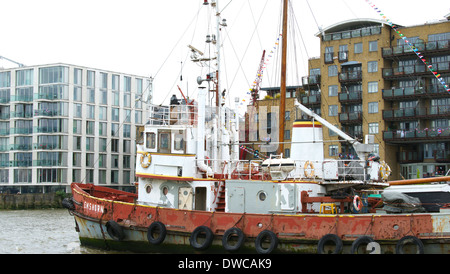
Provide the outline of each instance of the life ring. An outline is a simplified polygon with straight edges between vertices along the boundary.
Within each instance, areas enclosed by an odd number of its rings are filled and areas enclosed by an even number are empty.
[[[204,250],[208,248],[212,243],[214,236],[210,228],[209,228],[205,226],[198,226],[192,233],[189,240],[191,245],[194,249],[200,250]],[[205,241],[201,243],[198,242],[198,239],[201,233],[205,235]]]
[[[278,237],[273,232],[268,230],[263,230],[265,231],[260,232],[257,237],[255,241],[255,247],[258,254],[269,254],[278,247]],[[262,246],[263,242],[267,241],[268,239],[269,243],[269,245],[266,249]]]
[[[363,206],[362,199],[357,195],[355,195],[353,201],[353,206],[356,212],[357,213],[361,212]]]
[[[224,233],[224,234],[222,238],[222,244],[225,250],[231,252],[233,252],[238,251],[244,242],[245,238],[245,236],[242,230],[238,228],[234,227],[229,229]],[[237,242],[234,244],[230,244],[230,240],[232,236],[233,236],[236,235],[237,237]]]
[[[149,227],[147,231],[147,238],[150,244],[158,245],[161,244],[164,240],[166,236],[167,232],[165,225],[163,223],[156,221],[157,222],[153,222]],[[158,233],[158,235],[155,239],[154,234]]]
[[[424,254],[424,246],[421,240],[418,238],[414,236],[406,236],[402,238],[401,238],[397,244],[396,247],[396,254],[405,254],[404,247],[407,244],[411,243],[417,246],[417,250],[416,254]]]
[[[125,237],[125,235],[123,229],[117,222],[111,220],[107,222],[106,226],[108,234],[114,241],[120,241],[124,239]]]
[[[308,160],[308,161],[305,162],[304,169],[304,173],[305,177],[310,178],[314,178],[315,173],[314,170],[314,166],[312,162]],[[308,173],[307,170],[308,166],[311,170],[312,171]]]
[[[358,254],[358,250],[361,245],[366,244],[366,245],[372,242],[374,242],[373,238],[372,238],[368,236],[362,236],[358,238],[352,243],[351,250],[351,254]]]
[[[391,169],[389,165],[385,162],[383,160],[380,164],[380,170],[379,168],[380,175],[382,180],[386,181],[390,175],[391,173]]]
[[[333,234],[327,234],[320,239],[318,243],[318,253],[321,254],[326,254],[325,251],[325,247],[324,249],[326,243],[330,242],[334,243],[335,247],[335,248],[332,254],[340,254],[342,251],[343,247],[343,243],[342,241],[337,235]]]
[[[151,164],[152,161],[151,154],[147,152],[139,152],[141,153],[140,162],[142,168],[148,168]],[[147,161],[145,164],[144,159],[146,157],[147,157]]]

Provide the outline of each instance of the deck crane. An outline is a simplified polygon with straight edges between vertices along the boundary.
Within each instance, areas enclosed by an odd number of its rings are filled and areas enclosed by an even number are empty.
[[[5,56],[0,56],[0,60],[3,59],[5,60],[16,64],[20,67],[24,67],[26,65],[17,62],[8,58],[4,57]]]
[[[253,87],[251,90],[251,102],[254,107],[257,103],[258,98],[259,100],[260,83],[262,82],[263,68],[265,59],[265,55],[266,51],[264,50],[257,73],[257,77],[253,85]]]

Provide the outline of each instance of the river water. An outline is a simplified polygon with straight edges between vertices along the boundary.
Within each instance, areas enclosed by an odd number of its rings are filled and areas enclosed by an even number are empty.
[[[106,254],[112,252],[88,248],[80,245],[78,234],[75,230],[75,224],[74,217],[68,214],[68,210],[62,209],[50,209],[46,210],[0,210],[0,254]]]

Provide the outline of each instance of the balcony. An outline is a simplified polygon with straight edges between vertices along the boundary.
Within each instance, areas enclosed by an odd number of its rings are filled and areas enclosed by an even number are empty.
[[[342,83],[361,82],[362,80],[362,72],[360,71],[355,71],[353,72],[345,72],[339,73],[339,82]]]
[[[450,163],[450,151],[440,150],[438,151],[434,151],[434,157],[436,162],[443,163]]]
[[[302,77],[302,85],[304,88],[309,86],[313,86],[320,85],[321,83],[321,75],[311,75],[313,76],[308,76]]]
[[[446,140],[446,141],[450,140],[450,128],[443,129],[439,128],[435,129],[426,129],[420,130],[418,129],[410,130],[383,131],[383,138],[385,142],[395,143],[408,142],[412,142],[433,141],[441,141]]]
[[[356,124],[361,124],[362,122],[362,113],[360,112],[354,112],[352,113],[340,113],[339,116],[340,123],[343,124],[349,125]]]
[[[361,103],[362,101],[362,91],[355,91],[353,92],[343,93],[339,93],[339,102],[342,104],[354,104]]]
[[[429,98],[432,97],[436,98],[441,97],[450,97],[450,94],[445,89],[442,85],[432,85],[424,88],[415,87],[397,88],[383,90],[383,99],[392,101],[408,99],[417,99],[423,97]]]
[[[441,41],[436,41],[425,43],[419,43],[413,44],[418,50],[419,52],[428,54],[432,53],[436,53],[443,52],[450,50],[450,40],[445,40]],[[408,45],[399,46],[390,48],[383,48],[382,50],[383,58],[389,58],[398,57],[402,56],[415,55],[415,53],[412,48]]]
[[[302,95],[301,97],[301,101],[303,105],[307,106],[320,105],[321,103],[321,95],[319,94],[317,95]]]
[[[416,120],[427,116],[427,108],[401,108],[403,109],[389,110],[383,110],[383,119],[386,121],[399,121],[412,120]]]
[[[32,145],[30,144],[10,144],[10,150],[12,150],[27,151],[32,150]]]
[[[392,80],[404,78],[409,78],[412,76],[417,76],[430,75],[430,72],[427,67],[423,64],[414,64],[416,65],[401,66],[393,68],[383,68],[383,79],[388,80]],[[441,62],[439,63],[432,64],[433,68],[440,73],[445,73],[450,72],[450,62]]]

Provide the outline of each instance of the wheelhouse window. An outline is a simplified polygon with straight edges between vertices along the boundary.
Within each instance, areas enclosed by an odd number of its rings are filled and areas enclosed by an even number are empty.
[[[184,154],[185,147],[185,143],[183,131],[179,131],[179,132],[174,133],[174,150],[176,150],[178,152],[183,152]]]
[[[146,148],[149,149],[155,149],[156,147],[156,134],[154,133],[146,133]]]
[[[164,153],[170,153],[170,132],[159,132],[158,140],[159,146],[159,152]]]

